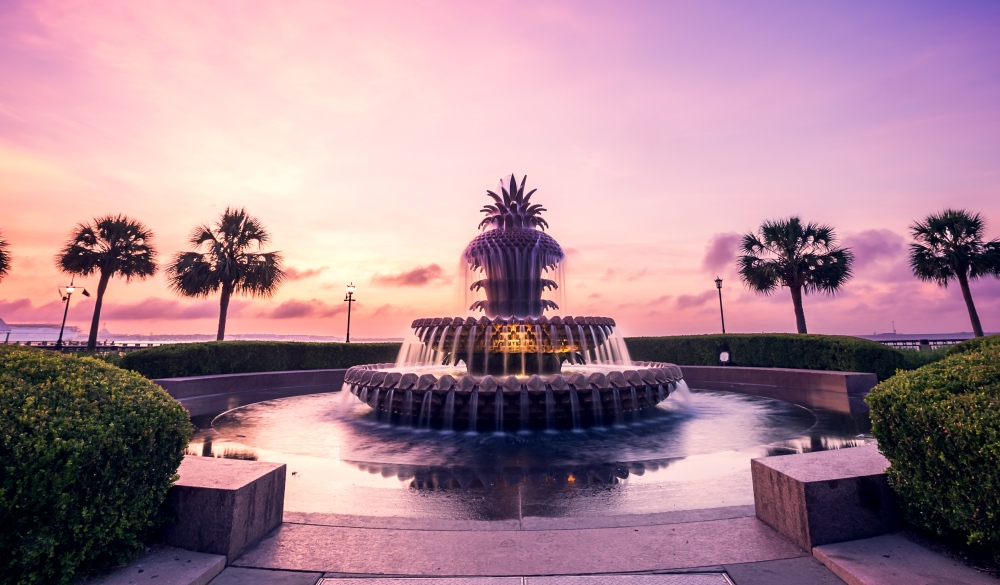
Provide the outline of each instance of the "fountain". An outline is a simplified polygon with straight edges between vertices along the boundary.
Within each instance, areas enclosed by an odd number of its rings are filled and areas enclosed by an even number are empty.
[[[540,215],[546,208],[530,202],[535,190],[525,193],[526,177],[519,183],[512,174],[508,184],[502,182],[497,192],[487,191],[494,203],[483,207],[482,233],[470,242],[461,256],[467,270],[467,297],[475,296],[468,311],[485,313],[480,317],[428,318],[413,320],[411,337],[403,345],[396,363],[356,366],[346,371],[345,384],[353,395],[373,408],[383,420],[397,425],[472,431],[506,431],[560,429],[623,423],[627,414],[633,420],[662,401],[683,383],[680,368],[670,363],[633,362],[612,318],[602,317],[547,316],[543,313],[560,309],[554,301],[542,298],[545,292],[558,290],[562,282],[563,249],[544,231],[549,225]]]

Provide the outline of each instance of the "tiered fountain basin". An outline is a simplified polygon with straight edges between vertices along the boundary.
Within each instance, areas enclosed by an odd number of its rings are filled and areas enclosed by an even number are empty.
[[[398,369],[395,364],[373,364],[350,368],[345,375],[345,384],[355,396],[375,410],[383,421],[419,428],[438,428],[461,431],[502,431],[563,429],[622,424],[629,413],[650,408],[664,400],[683,382],[680,368],[672,364],[653,362],[636,362],[622,368],[604,365],[567,365],[561,374],[518,376],[473,375],[445,366]]]

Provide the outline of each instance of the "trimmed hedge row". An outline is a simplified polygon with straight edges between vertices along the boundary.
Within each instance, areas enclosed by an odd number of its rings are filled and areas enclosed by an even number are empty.
[[[954,355],[976,350],[980,349],[986,346],[1000,347],[1000,334],[970,339],[952,346],[947,351],[947,355]]]
[[[977,348],[955,354],[940,361],[910,372],[902,372],[875,387],[868,396],[874,435],[879,440],[879,448],[891,463],[887,472],[890,483],[900,498],[905,518],[913,524],[947,536],[959,534],[971,544],[987,545],[1000,560],[1000,458],[1000,342],[979,342]]]
[[[172,344],[141,350],[126,354],[122,360],[122,367],[136,371],[151,379],[238,373],[347,368],[359,364],[394,362],[400,349],[400,343],[313,343],[291,342],[225,341],[217,342]]]
[[[145,537],[158,525],[160,507],[173,480],[192,432],[187,412],[156,385],[142,377],[94,359],[60,355],[44,351],[0,345],[0,584],[71,583],[75,574],[97,570],[123,562],[142,549]]]
[[[723,351],[730,352],[732,366],[769,367],[864,372],[875,373],[881,381],[888,378],[905,365],[900,351],[876,342],[848,336],[781,334],[713,334],[707,335],[626,338],[626,343],[633,360],[662,361],[685,365],[719,366],[719,354]]]

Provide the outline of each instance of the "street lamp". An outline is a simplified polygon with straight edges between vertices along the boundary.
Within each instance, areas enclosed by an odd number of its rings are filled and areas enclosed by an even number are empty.
[[[66,287],[57,289],[65,305],[64,314],[58,338],[55,346],[57,350],[62,350],[62,342],[65,325],[67,319],[70,300],[71,295],[76,291],[76,287],[74,285],[75,277],[73,277],[70,284]],[[82,293],[86,298],[90,296],[89,292],[84,289],[83,288]]]
[[[350,324],[351,306],[355,299],[353,299],[353,294],[355,290],[355,286],[352,283],[347,286],[347,293],[345,297],[344,301],[349,303],[348,304],[347,329],[346,340],[345,342],[350,343]]]
[[[722,328],[722,333],[725,334],[724,313],[723,309],[722,296],[722,279],[718,277],[715,280],[719,295],[720,309],[720,313]]]

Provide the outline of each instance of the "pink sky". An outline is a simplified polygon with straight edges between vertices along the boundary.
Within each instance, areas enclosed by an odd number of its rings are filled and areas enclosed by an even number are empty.
[[[506,173],[526,174],[556,238],[569,253],[566,314],[611,315],[626,335],[705,333],[719,330],[715,275],[723,277],[728,331],[795,331],[788,291],[766,298],[742,290],[735,272],[733,241],[765,219],[793,215],[832,225],[857,255],[856,276],[838,297],[806,296],[805,309],[810,332],[854,334],[890,331],[946,332],[971,330],[959,290],[919,283],[906,268],[907,225],[947,206],[977,210],[992,221],[987,237],[1000,237],[1000,8],[996,3],[744,2],[434,2],[52,1],[0,2],[0,228],[14,255],[13,271],[0,285],[0,317],[9,323],[58,322],[62,311],[55,287],[67,282],[52,258],[75,223],[108,213],[125,213],[151,226],[163,259],[182,249],[192,227],[215,219],[227,205],[245,207],[264,221],[295,275],[272,300],[237,300],[231,309],[228,331],[344,335],[344,285],[357,284],[352,337],[401,336],[415,317],[464,314],[457,301],[458,254],[475,234],[486,192]],[[113,332],[213,333],[218,300],[182,300],[167,290],[162,273],[144,283],[111,282],[102,319]],[[972,285],[985,330],[1000,331],[1000,281],[992,279]],[[73,301],[70,323],[88,326],[93,304]]]

